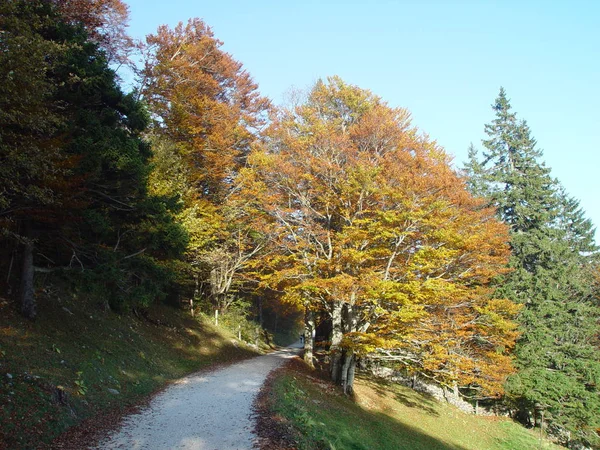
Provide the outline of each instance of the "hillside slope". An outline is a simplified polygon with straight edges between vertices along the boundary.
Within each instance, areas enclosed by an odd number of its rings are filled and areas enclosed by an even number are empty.
[[[509,419],[468,415],[449,405],[438,401],[400,385],[383,381],[360,378],[356,381],[354,400],[342,395],[338,389],[308,370],[300,360],[296,359],[291,365],[274,373],[262,393],[257,406],[261,419],[257,427],[262,450],[289,449],[307,450],[311,449],[396,450],[517,450],[548,449],[557,450],[562,448],[546,441],[540,442],[539,436],[523,428]]]
[[[0,425],[0,448],[37,448],[51,441],[70,427],[92,417],[91,428],[95,428],[94,418],[101,420],[143,400],[169,382],[201,368],[242,359],[257,354],[203,318],[190,318],[190,314],[161,304],[139,314],[120,315],[102,308],[102,303],[77,295],[64,295],[57,290],[39,294],[39,315],[35,322],[26,320],[16,313],[12,304],[0,298]]]

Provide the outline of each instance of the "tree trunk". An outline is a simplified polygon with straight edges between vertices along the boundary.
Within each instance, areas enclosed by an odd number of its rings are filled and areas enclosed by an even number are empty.
[[[264,328],[263,311],[263,304],[262,297],[259,297],[258,300],[258,314],[259,324],[261,328]]]
[[[346,393],[350,395],[353,393],[353,385],[355,377],[356,367],[357,361],[355,356],[353,356],[348,371],[347,380],[347,384],[350,390]]]
[[[199,298],[200,294],[200,289],[199,276],[197,272],[195,273],[194,274],[194,290],[193,299],[195,299]]]
[[[344,362],[342,366],[341,373],[341,385],[342,383],[344,393],[348,395],[353,393],[353,386],[355,367],[356,363],[354,355],[352,350],[346,350],[344,353]]]
[[[543,410],[540,404],[536,402],[534,405],[534,427],[536,428],[540,428],[542,427],[543,417]]]
[[[198,272],[194,273],[194,282],[195,284],[193,296],[190,300],[190,307],[191,315],[194,316],[194,300],[198,298],[199,298],[200,294],[199,285],[199,277]]]
[[[6,281],[6,285],[8,286],[9,292],[10,294],[11,286],[10,279],[12,271],[12,269],[15,257],[15,253],[13,250],[11,253],[11,257],[8,270]]]
[[[344,393],[350,396],[353,392],[353,385],[356,366],[356,357],[352,349],[346,349],[344,353],[344,362],[342,369],[341,379]],[[353,295],[353,301],[347,304],[345,309],[346,315],[345,323],[346,327],[345,331],[350,333],[357,331],[358,321],[353,307],[354,299]]]
[[[30,227],[27,223],[25,226],[24,241],[24,248],[22,265],[20,297],[21,303],[21,313],[29,319],[34,319],[36,316],[36,305],[34,293],[34,272],[33,257],[34,243],[31,236]]]
[[[224,313],[226,309],[226,294],[221,291],[219,284],[219,279],[218,275],[217,270],[213,268],[210,273],[210,288],[211,298],[216,309]]]
[[[314,342],[314,333],[315,327],[314,312],[307,307],[306,306],[305,313],[304,343],[304,359],[307,364],[312,368],[314,368],[313,356]]]
[[[330,374],[332,381],[339,384],[341,381],[342,355],[341,343],[343,336],[342,309],[343,305],[340,301],[333,304],[332,313],[332,331],[330,353]]]
[[[227,301],[226,294],[220,293],[218,294],[217,295],[217,299],[216,304],[217,302],[217,307],[221,312],[221,313],[225,314],[227,309]]]

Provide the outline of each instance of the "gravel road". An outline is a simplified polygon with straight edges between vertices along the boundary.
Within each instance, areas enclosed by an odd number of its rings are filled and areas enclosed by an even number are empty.
[[[251,406],[269,372],[278,367],[287,359],[293,357],[299,349],[299,343],[285,349],[237,363],[218,370],[191,375],[178,381],[154,398],[146,409],[137,414],[130,415],[124,419],[120,431],[100,442],[96,449],[149,450],[175,449],[198,450],[233,450],[252,449],[256,437],[253,433],[254,424],[251,418],[252,413]]]

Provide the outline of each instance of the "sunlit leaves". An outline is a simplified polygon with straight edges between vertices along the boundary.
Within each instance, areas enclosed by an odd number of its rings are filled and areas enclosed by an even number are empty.
[[[190,19],[187,24],[180,23],[173,29],[166,26],[160,26],[156,33],[147,37],[148,48],[143,77],[142,93],[155,118],[155,133],[167,138],[179,147],[180,154],[191,167],[187,177],[199,194],[217,200],[222,200],[231,183],[232,178],[242,163],[265,120],[269,102],[258,94],[257,87],[241,64],[220,48],[222,43],[214,37],[210,28],[199,19]]]
[[[484,140],[484,157],[479,159],[476,150],[471,147],[466,168],[471,178],[469,185],[475,193],[487,196],[487,201],[498,208],[498,214],[511,228],[511,271],[496,280],[498,286],[497,295],[507,297],[523,305],[518,317],[521,333],[515,349],[517,373],[507,381],[508,393],[518,404],[524,418],[532,411],[535,401],[545,405],[547,417],[585,439],[598,439],[592,428],[599,425],[600,405],[595,387],[600,381],[600,369],[597,343],[599,310],[594,295],[592,272],[595,268],[598,249],[594,243],[592,224],[584,215],[577,201],[568,196],[541,160],[542,152],[537,147],[526,122],[518,119],[502,88],[493,106],[495,117],[485,128],[488,139]],[[494,299],[487,305],[478,306],[483,318],[477,324],[478,328],[510,330],[502,319],[514,313],[511,305]]]
[[[288,255],[283,258],[272,257],[264,261],[262,282],[285,293],[285,297],[316,310],[333,311],[340,305],[348,310],[342,347],[357,352],[377,354],[377,348],[390,348],[392,341],[399,351],[413,356],[406,360],[443,382],[462,380],[468,383],[483,374],[490,379],[481,383],[481,388],[496,393],[510,369],[509,358],[504,354],[504,370],[493,369],[498,358],[489,356],[490,348],[509,348],[515,336],[510,313],[492,315],[492,310],[482,310],[489,298],[487,290],[491,277],[502,272],[507,256],[506,229],[493,218],[493,211],[486,209],[466,192],[462,180],[448,167],[449,159],[442,150],[410,126],[409,115],[405,110],[391,108],[375,95],[334,77],[315,84],[305,103],[279,112],[266,134],[266,145],[249,155],[249,167],[241,173],[242,192],[253,199],[257,213],[273,224],[270,252]],[[463,360],[461,368],[448,366],[458,353]],[[474,326],[489,316],[486,326]]]

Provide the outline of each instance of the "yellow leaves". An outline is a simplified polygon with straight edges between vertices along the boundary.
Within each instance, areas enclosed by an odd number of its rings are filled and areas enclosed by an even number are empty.
[[[476,311],[481,315],[479,324],[486,329],[487,334],[497,336],[496,341],[498,346],[503,347],[512,348],[516,339],[518,336],[517,325],[514,321],[522,306],[507,299],[491,299],[483,305],[476,307]]]
[[[350,303],[355,299],[362,288],[359,279],[344,273],[341,273],[333,276],[323,277],[313,276],[302,285],[305,286],[310,286],[314,293],[318,294],[322,298],[332,301],[344,301]]]
[[[326,82],[319,80],[315,85],[309,95],[307,103],[298,109],[316,113],[316,116],[323,121],[334,124],[340,127],[347,127],[376,105],[381,100],[369,91],[352,85],[346,84],[339,76],[327,77]]]
[[[427,304],[449,304],[454,305],[464,301],[465,288],[456,283],[451,282],[440,278],[428,278],[422,285],[422,291],[424,296],[428,299]]]
[[[256,146],[241,177],[240,194],[269,227],[271,237],[269,255],[264,258],[264,283],[282,290],[287,301],[329,311],[332,305],[343,305],[356,321],[345,325],[348,332],[343,345],[361,355],[392,345],[400,347],[433,374],[452,380],[486,376],[498,385],[500,377],[494,377],[488,352],[507,345],[515,338],[509,321],[513,312],[510,304],[490,303],[486,287],[491,277],[500,272],[507,259],[507,230],[494,219],[492,211],[481,208],[481,202],[470,197],[462,181],[449,165],[450,159],[439,146],[410,125],[410,115],[406,110],[393,109],[371,93],[334,78],[315,84],[306,102],[275,117],[261,146]],[[358,333],[358,322],[369,325],[368,333]]]
[[[391,280],[380,280],[372,285],[370,293],[374,296],[380,299],[383,304],[390,305],[394,305],[394,307],[400,307],[419,302],[419,298],[420,284],[415,282],[405,282],[403,283]]]
[[[260,151],[260,149],[256,149],[255,151],[250,154],[247,161],[250,166],[256,169],[274,169],[279,159],[276,154]],[[247,171],[248,173],[252,173],[252,171]]]
[[[446,267],[453,262],[457,255],[458,251],[442,244],[441,246],[423,245],[413,254],[412,263],[421,274],[443,275]]]
[[[373,333],[351,332],[345,334],[340,345],[342,349],[350,350],[358,357],[366,356],[373,353],[378,349],[390,348],[397,343],[388,339],[385,339]]]
[[[446,364],[450,357],[448,350],[446,346],[439,343],[434,343],[427,346],[427,350],[424,355],[423,362],[423,367],[426,371],[435,372],[439,371],[440,368],[444,368]]]
[[[507,299],[491,299],[486,302],[486,304],[478,309],[481,313],[490,315],[494,314],[503,319],[511,320],[511,319],[515,318],[518,313],[522,309],[523,305],[517,304]]]
[[[178,219],[188,233],[190,239],[187,252],[190,256],[195,257],[197,253],[209,247],[218,240],[220,234],[222,233],[223,225],[222,219],[215,206],[208,202],[199,200],[183,210],[178,216]]]
[[[416,324],[421,319],[425,318],[427,315],[427,311],[423,305],[409,303],[397,310],[392,311],[385,315],[386,323],[385,328],[389,330],[394,329],[402,331],[402,334],[406,334],[407,326]]]

